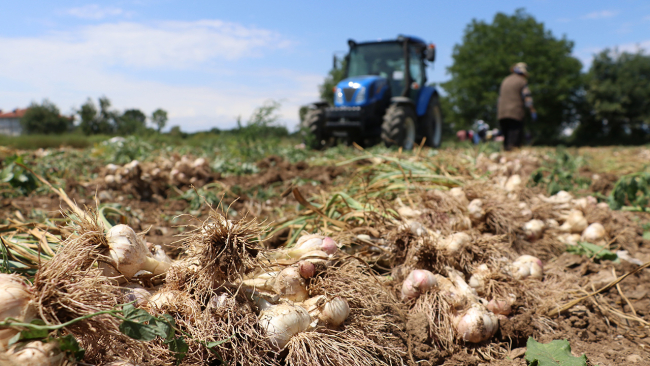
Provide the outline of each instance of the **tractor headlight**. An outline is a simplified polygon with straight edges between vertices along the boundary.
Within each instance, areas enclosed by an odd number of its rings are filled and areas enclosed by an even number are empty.
[[[357,103],[361,103],[365,101],[366,97],[366,88],[364,87],[360,87],[357,91],[355,101]]]
[[[336,105],[337,104],[343,104],[343,94],[341,88],[336,88],[334,97]]]

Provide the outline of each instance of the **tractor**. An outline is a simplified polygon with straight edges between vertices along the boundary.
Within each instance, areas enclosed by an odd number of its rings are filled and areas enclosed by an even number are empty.
[[[370,145],[383,141],[386,146],[394,146],[409,150],[424,139],[427,146],[436,147],[440,146],[442,131],[442,117],[439,102],[439,95],[435,87],[426,85],[426,70],[427,62],[433,62],[435,58],[435,47],[418,38],[400,35],[396,39],[357,43],[353,40],[348,40],[349,52],[345,57],[344,68],[344,79],[338,83],[334,89],[334,105],[321,101],[309,105],[301,126],[310,135],[307,139],[311,148],[320,149],[342,140],[349,144],[356,143],[362,146]]]

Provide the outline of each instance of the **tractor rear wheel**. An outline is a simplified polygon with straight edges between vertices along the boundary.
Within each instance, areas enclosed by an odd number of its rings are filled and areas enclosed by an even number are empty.
[[[430,147],[437,148],[440,146],[442,137],[442,125],[443,123],[441,110],[438,97],[435,94],[429,101],[427,112],[422,116],[420,121],[424,135],[426,138],[425,144]]]
[[[416,135],[416,125],[417,117],[412,107],[407,105],[392,104],[388,109],[383,118],[381,137],[387,147],[394,146],[402,147],[405,150],[411,150],[414,146]]]
[[[306,114],[302,124],[303,130],[305,134],[304,139],[306,145],[313,149],[320,150],[325,147],[328,139],[324,130],[326,121],[325,110],[321,108],[310,109]]]

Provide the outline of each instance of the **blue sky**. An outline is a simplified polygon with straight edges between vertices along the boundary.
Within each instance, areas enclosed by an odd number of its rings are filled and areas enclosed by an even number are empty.
[[[497,12],[511,13],[522,6],[557,37],[565,36],[575,42],[574,54],[588,67],[593,54],[607,47],[635,51],[638,47],[650,49],[650,2],[626,0],[612,1],[411,1],[182,1],[127,0],[119,1],[4,1],[0,5],[0,109],[8,110],[47,98],[57,104],[64,113],[71,113],[89,97],[108,96],[116,109],[139,108],[148,114],[160,107],[169,112],[169,125],[179,125],[188,132],[216,127],[231,128],[240,114],[245,121],[255,107],[269,99],[282,100],[282,122],[292,129],[297,123],[298,106],[318,99],[317,87],[331,66],[333,51],[346,51],[348,38],[363,40],[394,38],[399,33],[414,35],[436,44],[439,57],[428,71],[429,81],[440,82],[447,80],[446,67],[450,66],[453,46],[460,42],[466,26],[473,18],[490,21]]]

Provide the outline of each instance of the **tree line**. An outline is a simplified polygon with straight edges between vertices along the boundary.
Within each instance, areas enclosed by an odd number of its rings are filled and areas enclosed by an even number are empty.
[[[455,46],[452,54],[453,64],[446,69],[451,79],[439,85],[444,118],[455,130],[468,128],[481,118],[493,127],[498,127],[496,116],[497,100],[501,81],[510,73],[510,67],[517,62],[523,61],[529,65],[529,83],[539,118],[537,122],[526,121],[527,129],[537,144],[637,144],[650,142],[650,58],[641,48],[635,52],[620,52],[615,49],[606,49],[594,56],[588,70],[583,72],[583,63],[573,55],[574,43],[565,36],[559,38],[522,8],[511,14],[497,13],[490,22],[473,19],[466,27],[461,42]],[[320,88],[321,97],[332,102],[331,87],[343,78],[343,71],[341,67],[331,70]]]
[[[165,126],[168,119],[166,110],[158,109],[148,117],[139,109],[128,109],[122,112],[111,108],[111,101],[105,96],[98,99],[99,107],[89,98],[75,113],[79,118],[79,123],[75,124],[75,116],[63,116],[57,106],[46,98],[42,103],[32,102],[21,120],[21,125],[25,134],[60,134],[69,132],[78,131],[86,135],[105,134],[131,135],[153,130],[160,132]],[[147,127],[147,118],[151,123],[152,127]]]

